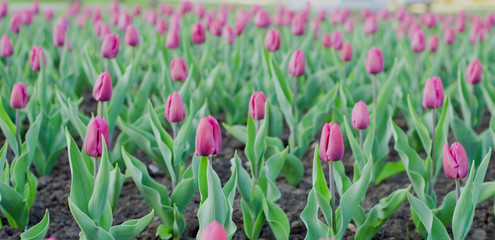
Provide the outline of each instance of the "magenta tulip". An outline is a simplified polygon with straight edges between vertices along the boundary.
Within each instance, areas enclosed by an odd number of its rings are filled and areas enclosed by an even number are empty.
[[[134,26],[134,25],[131,24],[127,26],[127,27],[125,35],[125,38],[127,45],[132,46],[138,46],[139,42],[139,35],[137,30]]]
[[[432,35],[429,39],[428,43],[429,47],[429,51],[432,52],[436,52],[438,48],[439,42],[439,37],[436,35]]]
[[[132,14],[133,16],[137,16],[141,14],[141,6],[139,4],[135,4],[133,8]]]
[[[411,47],[413,51],[413,52],[418,53],[423,51],[425,47],[425,36],[424,32],[420,30],[416,30],[413,34],[411,41]]]
[[[222,41],[231,45],[234,43],[235,39],[235,35],[233,30],[231,26],[229,25],[227,25],[223,28],[222,33]]]
[[[358,101],[355,105],[352,111],[352,126],[356,129],[360,130],[367,129],[369,126],[370,121],[369,118],[369,113],[367,107],[367,105],[362,101]]]
[[[185,116],[185,111],[183,102],[180,96],[176,91],[168,96],[165,107],[165,117],[167,121],[172,123],[181,122],[184,120]]]
[[[304,35],[305,31],[305,26],[306,22],[304,21],[304,17],[302,14],[298,14],[292,19],[291,26],[291,32],[295,35],[297,36]]]
[[[452,179],[464,178],[468,173],[469,169],[469,165],[467,156],[465,151],[462,145],[458,142],[454,142],[449,149],[448,145],[444,143],[443,154],[443,166],[446,176]]]
[[[209,30],[212,35],[216,36],[220,36],[222,33],[222,26],[221,22],[217,19],[213,19],[210,24],[209,26]]]
[[[110,143],[109,132],[108,126],[105,118],[101,118],[98,116],[93,118],[92,118],[88,125],[84,143],[84,148],[87,155],[96,158],[102,156],[103,150],[103,145],[102,143],[104,138],[108,149]]]
[[[105,35],[101,48],[101,56],[104,58],[114,58],[117,56],[119,49],[120,40],[120,36],[112,33]]]
[[[458,32],[464,32],[465,30],[465,22],[464,18],[460,17],[458,17],[455,22],[455,30]]]
[[[165,20],[160,18],[161,19],[157,19],[156,24],[156,28],[157,34],[162,35],[166,32],[167,28],[167,24]]]
[[[477,59],[470,62],[467,68],[466,75],[466,79],[469,83],[473,84],[477,84],[481,82],[482,78],[482,74],[483,70],[482,66],[479,60],[478,61]]]
[[[259,9],[256,13],[255,17],[254,18],[254,23],[256,27],[261,28],[265,28],[269,26],[270,26],[270,17],[268,13],[263,9]]]
[[[330,162],[342,160],[344,152],[343,137],[339,125],[336,123],[332,122],[330,123],[326,123],[323,128],[322,131],[319,146],[319,154],[321,159],[325,161],[332,161]]]
[[[11,18],[10,23],[10,31],[13,33],[17,34],[19,31],[20,27],[22,23],[21,21],[21,17],[20,13],[14,13]]]
[[[249,103],[249,115],[255,120],[259,120],[264,119],[265,115],[265,103],[266,101],[265,96],[263,92],[254,92],[251,96]]]
[[[170,71],[171,77],[173,81],[185,81],[187,77],[187,70],[185,62],[182,58],[175,58],[177,59],[172,59],[170,66]]]
[[[322,37],[322,46],[326,48],[330,48],[332,45],[332,38],[331,34],[327,33],[324,33]]]
[[[5,1],[1,1],[0,4],[0,19],[4,18],[7,15],[8,11],[8,3]]]
[[[343,40],[343,38],[341,32],[339,30],[335,30],[332,34],[331,36],[331,40],[332,46],[334,49],[338,51],[339,50],[342,48]]]
[[[275,29],[270,29],[266,34],[264,39],[265,47],[268,51],[276,51],[279,49],[280,45],[280,34],[279,30]]]
[[[201,44],[205,42],[206,35],[205,30],[202,23],[198,22],[194,24],[193,25],[191,31],[191,40],[193,44]]]
[[[13,48],[10,39],[7,34],[5,34],[1,37],[0,42],[0,46],[1,56],[4,57],[10,57],[13,53]]]
[[[292,76],[297,77],[298,77],[304,74],[305,72],[305,65],[306,61],[304,53],[300,50],[296,50],[292,55],[289,62],[288,69],[289,72]]]
[[[27,95],[26,86],[22,82],[20,83],[15,83],[13,87],[11,95],[10,104],[11,108],[16,109],[21,109],[25,108],[26,105],[28,100]]]
[[[453,29],[446,27],[448,28],[445,28],[443,37],[444,43],[448,44],[449,45],[453,44],[455,40],[455,33]]]
[[[110,101],[112,96],[113,90],[111,77],[109,73],[107,72],[103,72],[97,77],[93,90],[93,96],[96,101],[101,102]]]
[[[54,27],[53,34],[53,43],[54,45],[59,47],[64,46],[65,40],[66,28],[60,24],[56,24]]]
[[[32,70],[35,71],[39,71],[42,64],[43,61],[43,65],[46,66],[46,59],[45,54],[41,46],[36,46],[32,48],[30,52],[30,65]]]
[[[224,227],[219,223],[216,221],[214,221],[209,224],[203,229],[199,238],[199,240],[227,240],[228,238],[227,233]]]
[[[220,152],[222,144],[222,138],[220,128],[218,123],[216,119],[211,116],[206,117],[201,117],[197,129],[195,141],[196,151],[195,151],[197,156],[209,156],[216,155]]]
[[[50,21],[53,17],[54,15],[54,11],[51,9],[46,9],[43,13],[44,16],[46,20]]]
[[[365,64],[366,70],[369,74],[378,74],[384,71],[384,62],[381,50],[378,48],[374,47],[368,51]]]
[[[347,33],[352,33],[354,28],[353,22],[351,21],[346,21],[344,24],[344,31]]]
[[[205,14],[205,10],[204,6],[200,3],[196,3],[194,6],[193,10],[195,15],[196,15],[197,18],[202,19]]]
[[[444,97],[444,91],[442,81],[440,78],[435,76],[436,77],[429,78],[426,82],[423,93],[423,108],[428,109],[434,109],[439,108],[443,105]]]
[[[168,32],[166,39],[166,43],[165,44],[166,48],[171,49],[176,49],[179,45],[179,33],[177,29],[173,28]]]
[[[370,35],[376,33],[378,30],[378,26],[376,18],[373,16],[366,18],[366,19],[363,25],[363,30],[366,35]]]
[[[340,57],[341,61],[346,62],[351,61],[353,56],[353,49],[351,43],[347,42],[345,43],[343,43],[340,54]]]

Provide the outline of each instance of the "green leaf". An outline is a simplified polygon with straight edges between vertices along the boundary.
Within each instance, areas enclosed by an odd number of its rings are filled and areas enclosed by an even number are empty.
[[[270,201],[263,197],[263,211],[273,233],[277,239],[288,239],[290,232],[290,225],[288,219],[283,210],[274,203]]]
[[[415,110],[415,108],[412,103],[409,94],[407,99],[409,110],[413,118],[414,130],[415,128],[421,140],[421,142],[425,151],[430,156],[432,143],[431,142],[430,134],[424,124],[422,123]]]
[[[110,231],[109,232],[112,236],[114,239],[123,240],[130,240],[135,239],[137,235],[142,232],[151,221],[154,215],[154,211],[153,209],[150,213],[143,217],[139,219],[131,220],[126,221],[120,225],[111,227]]]
[[[108,157],[108,153],[106,145],[104,138],[103,139],[102,147],[103,149],[103,153],[100,161],[100,165],[96,176],[95,183],[95,187],[92,195],[89,201],[88,210],[89,215],[97,225],[107,203],[108,197],[110,178],[110,165]]]
[[[2,182],[0,185],[0,209],[6,217],[8,221],[10,226],[23,230],[28,223],[28,212],[29,210],[26,205],[21,194],[15,191],[8,185]]]
[[[22,240],[43,240],[46,235],[48,228],[50,220],[48,209],[46,209],[45,214],[42,220],[37,224],[24,232],[20,236]]]
[[[107,231],[100,226],[96,226],[92,219],[87,215],[72,201],[70,196],[68,200],[70,210],[76,222],[82,231],[79,236],[83,236],[87,239],[115,240]]]
[[[223,128],[231,135],[239,141],[244,144],[248,143],[247,142],[247,129],[245,126],[239,125],[232,125],[232,126],[225,123],[222,123]]]
[[[428,240],[441,239],[450,239],[450,238],[444,226],[436,216],[432,212],[425,203],[408,193],[407,196],[412,209],[416,212],[421,221],[425,227],[428,234]]]
[[[286,80],[282,72],[277,64],[276,64],[274,59],[272,58],[270,62],[270,69],[272,69],[272,73],[271,77],[273,81],[276,95],[278,103],[283,114],[286,122],[290,129],[294,129],[296,125],[296,120],[290,106],[292,106],[293,97],[291,92],[289,86],[287,86]]]
[[[19,156],[20,154],[18,147],[18,142],[16,136],[16,127],[14,123],[13,123],[5,110],[3,106],[2,100],[0,97],[0,127],[2,131],[3,134],[9,143],[13,151],[16,156]]]

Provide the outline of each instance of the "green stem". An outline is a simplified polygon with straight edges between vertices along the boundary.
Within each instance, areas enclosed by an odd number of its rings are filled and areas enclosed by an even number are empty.
[[[456,193],[456,202],[458,202],[460,197],[460,180],[458,177],[456,180],[455,178]]]
[[[333,161],[329,161],[329,183],[330,197],[331,197],[330,201],[332,216],[332,228],[331,232],[333,233],[334,232],[336,228],[336,224],[335,207],[335,194],[334,175],[334,170]]]
[[[363,150],[363,130],[359,130],[359,134],[360,146],[362,152]]]
[[[173,140],[175,140],[177,136],[178,128],[178,123],[173,122],[172,124],[171,122],[173,133]]]
[[[16,109],[16,137],[18,142],[18,146],[19,154],[21,153],[21,146],[22,142],[21,144],[20,127],[20,110],[18,109]]]
[[[376,75],[372,75],[372,79],[373,91],[373,99],[375,111],[375,115],[376,114],[377,102],[377,84]]]
[[[298,78],[296,77],[294,77],[293,86],[293,113],[297,120],[297,103],[298,87]]]
[[[207,176],[207,172],[208,164],[210,160],[209,157],[203,156],[200,161],[199,172],[198,182],[201,198],[201,205],[200,203],[201,206],[206,199],[207,199],[208,195]]]
[[[435,112],[433,109],[432,114],[432,147],[430,159],[430,193],[433,193],[434,184],[433,180],[435,173],[435,146],[436,136],[435,132],[436,126]]]
[[[94,165],[94,177],[95,183],[96,185],[96,181],[98,169],[98,159],[96,156],[94,159],[93,157]]]

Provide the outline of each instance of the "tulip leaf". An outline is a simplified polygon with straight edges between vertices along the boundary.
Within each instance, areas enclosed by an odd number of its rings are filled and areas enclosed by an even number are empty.
[[[288,239],[290,232],[290,226],[289,221],[286,215],[281,208],[274,203],[270,201],[263,197],[263,211],[269,224],[272,231],[277,239]]]
[[[360,145],[354,136],[354,135],[350,127],[346,117],[344,115],[344,125],[346,133],[347,139],[348,137],[349,144],[352,150],[355,161],[355,164],[357,164],[359,172],[361,172],[364,167],[366,163],[366,159],[361,149]]]
[[[470,126],[456,117],[453,120],[451,128],[456,140],[463,146],[466,152],[468,159],[469,164],[470,162],[470,167],[479,166],[481,158],[481,153],[480,149],[482,144],[479,138]]]
[[[238,125],[229,125],[225,123],[222,123],[223,128],[231,135],[239,141],[244,144],[248,143],[247,142],[248,137],[247,136],[247,130],[246,126]]]
[[[4,108],[1,97],[0,99],[0,127],[2,131],[3,134],[9,143],[13,151],[16,156],[19,156],[20,154],[18,147],[18,142],[16,136],[16,127],[14,123],[11,120]]]
[[[409,94],[407,100],[408,101],[408,105],[411,116],[412,114],[413,120],[414,128],[418,134],[421,140],[421,142],[425,151],[429,156],[431,152],[431,141],[430,134],[424,124],[422,123],[415,110],[415,108],[412,103]]]
[[[109,231],[110,235],[115,239],[122,240],[130,240],[135,239],[137,235],[142,232],[151,221],[153,218],[154,214],[154,210],[153,210],[148,214],[139,219],[129,220],[124,222],[120,225],[111,227]]]
[[[110,132],[110,136],[112,136],[115,124],[120,113],[121,113],[121,109],[124,104],[126,98],[127,92],[129,88],[131,79],[134,77],[133,72],[133,63],[127,67],[123,76],[118,78],[117,83],[113,89],[112,97],[108,105],[107,112],[106,112],[108,117],[107,121]]]
[[[449,96],[447,96],[445,100],[443,108],[435,130],[436,134],[435,145],[434,147],[435,151],[435,156],[432,157],[435,159],[435,179],[440,171],[443,161],[441,161],[442,155],[443,144],[448,143],[447,139],[449,131],[449,127],[452,117],[453,119],[452,112],[452,108]]]
[[[88,210],[88,214],[97,225],[107,203],[108,197],[110,178],[110,163],[109,163],[107,146],[104,138],[102,138],[103,142],[102,143],[103,152],[97,174],[95,178],[95,187],[92,195],[89,201]]]
[[[122,173],[117,163],[116,165],[110,172],[109,187],[108,200],[110,203],[112,210],[112,212],[114,212],[117,206],[118,201],[124,182],[126,179],[125,175]]]
[[[290,129],[294,129],[296,125],[296,120],[290,106],[292,106],[293,97],[289,87],[288,86],[285,78],[281,70],[277,64],[276,64],[274,59],[272,58],[270,62],[272,71],[271,79],[272,78],[278,103],[283,114],[286,122]]]
[[[462,68],[458,67],[457,79],[458,101],[460,104],[460,106],[463,118],[464,121],[467,126],[471,127],[472,120],[472,113],[470,107],[470,95],[466,81],[463,81],[462,75]]]
[[[24,232],[20,235],[21,239],[22,240],[43,240],[46,235],[48,228],[50,220],[48,209],[45,209],[45,214],[42,220],[37,224],[33,226]]]
[[[29,210],[26,203],[25,203],[21,194],[17,192],[8,185],[2,182],[0,185],[0,209],[7,219],[11,227],[15,227],[20,229],[24,229],[24,228],[28,223],[28,212]]]
[[[416,212],[419,218],[425,227],[428,234],[428,240],[441,239],[450,239],[450,238],[444,226],[440,220],[436,217],[424,202],[415,197],[408,193],[407,195],[409,202],[411,205],[411,209]]]

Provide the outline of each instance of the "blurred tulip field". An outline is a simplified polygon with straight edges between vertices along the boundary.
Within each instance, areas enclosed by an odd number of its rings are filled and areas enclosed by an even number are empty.
[[[228,239],[455,239],[495,239],[495,163],[492,156],[495,138],[495,12],[415,13],[401,7],[394,10],[319,9],[307,3],[303,9],[293,10],[290,6],[214,4],[184,1],[169,3],[112,3],[93,5],[72,1],[59,10],[35,1],[28,4],[0,2],[0,225],[0,239],[51,240],[79,239],[88,240],[175,239],[221,240]]]

